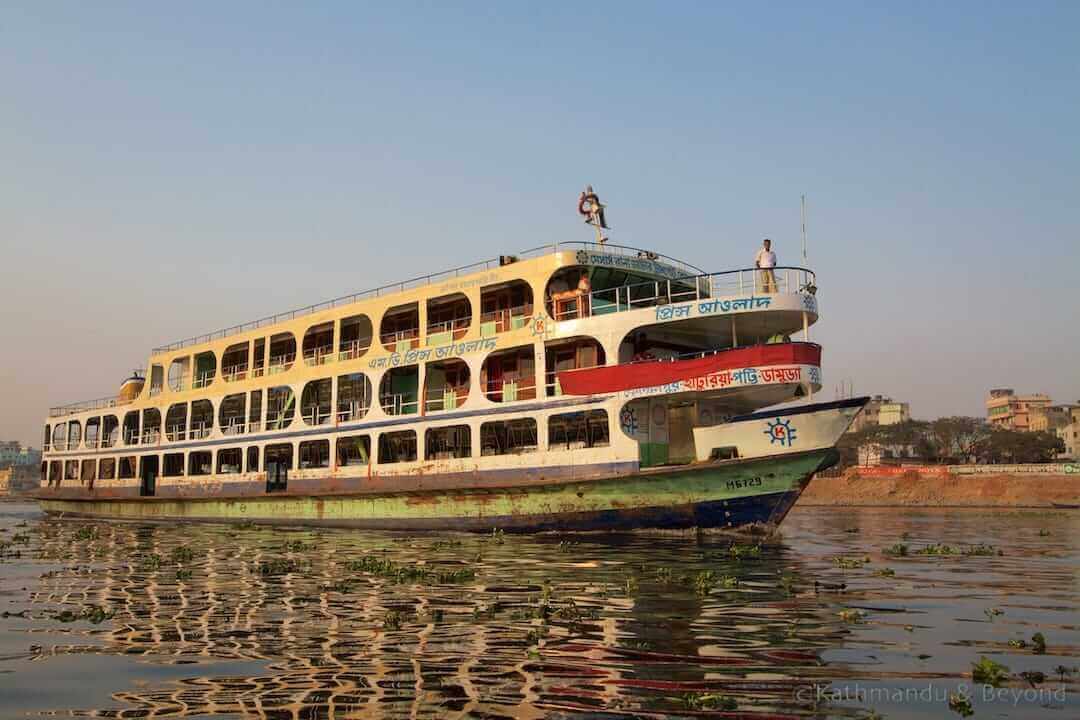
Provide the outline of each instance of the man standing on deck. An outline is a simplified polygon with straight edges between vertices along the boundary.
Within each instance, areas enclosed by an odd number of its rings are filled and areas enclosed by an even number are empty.
[[[767,238],[763,240],[763,246],[758,252],[755,258],[755,267],[759,269],[761,284],[761,292],[768,293],[777,293],[775,277],[773,268],[776,268],[776,255],[771,249],[771,240]]]

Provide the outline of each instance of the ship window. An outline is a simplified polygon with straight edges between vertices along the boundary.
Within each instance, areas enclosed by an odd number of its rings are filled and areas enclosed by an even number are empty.
[[[362,419],[367,413],[371,406],[372,388],[371,381],[362,372],[339,376],[337,386],[337,422],[348,422]]]
[[[166,414],[166,439],[169,441],[182,441],[186,439],[187,427],[187,412],[188,408],[186,403],[178,403],[170,406]]]
[[[60,486],[62,479],[62,463],[59,461],[51,461],[49,464],[49,481],[50,485]]]
[[[213,381],[216,375],[217,362],[216,357],[213,352],[207,351],[197,354],[194,358],[194,370],[192,382],[192,388],[197,389],[204,388],[210,385]]]
[[[248,414],[248,432],[253,433],[259,431],[262,420],[262,404],[263,390],[257,390],[250,393],[250,400]]]
[[[388,415],[401,415],[417,413],[418,407],[419,375],[419,366],[413,365],[408,367],[392,368],[385,373],[380,385],[380,402],[383,409]]]
[[[378,463],[383,464],[390,464],[404,462],[411,462],[417,460],[417,436],[415,431],[381,433],[378,444]]]
[[[266,446],[265,451],[264,466],[269,469],[272,464],[276,464],[279,468],[286,469],[293,469],[293,448],[292,444],[277,444]]]
[[[270,337],[269,354],[269,361],[266,374],[274,374],[284,372],[290,369],[295,361],[296,353],[296,340],[292,333],[280,333]]]
[[[96,479],[97,464],[96,460],[83,460],[81,465],[80,476],[80,483],[87,486],[91,489],[93,488],[93,484]]]
[[[316,366],[324,364],[333,360],[333,341],[334,323],[330,321],[313,326],[306,331],[303,340],[303,355],[305,364],[309,366]]]
[[[366,315],[359,315],[343,318],[340,322],[339,334],[338,359],[342,361],[356,359],[363,356],[368,350],[371,344],[373,333],[372,323]]]
[[[229,346],[222,355],[222,377],[227,382],[244,381],[247,377],[250,343],[246,342]]]
[[[99,479],[104,480],[111,480],[115,479],[116,467],[115,459],[110,458],[100,460],[99,475]]]
[[[285,386],[269,388],[267,395],[267,408],[265,430],[279,430],[288,427],[291,423],[295,414],[295,397],[291,387]]]
[[[162,392],[164,383],[164,373],[163,366],[155,364],[151,366],[149,396],[153,397],[158,395]]]
[[[425,374],[425,412],[449,410],[461,407],[467,400],[470,389],[470,375],[468,365],[460,359],[436,362],[427,364]]]
[[[224,435],[243,434],[246,428],[245,404],[247,396],[244,392],[223,397],[219,409],[219,425]]]
[[[53,428],[52,441],[53,449],[58,450],[62,450],[66,449],[67,428],[65,423],[58,423]]]
[[[431,460],[472,457],[471,443],[471,428],[467,425],[452,426],[427,429],[425,436],[425,459]]]
[[[299,446],[299,453],[300,469],[305,469],[324,468],[329,467],[330,448],[329,440],[323,440],[301,442]]]
[[[44,433],[43,450],[47,452],[50,450],[51,444],[51,427],[48,423],[44,427]]]
[[[220,449],[217,453],[217,474],[237,474],[241,472],[242,452],[241,448]]]
[[[266,342],[265,338],[254,339],[251,366],[251,371],[252,377],[261,377],[265,371],[265,358]]]
[[[79,462],[75,460],[71,460],[65,462],[65,480],[78,481],[79,466]]]
[[[159,409],[155,408],[148,408],[143,410],[142,427],[142,442],[145,444],[154,444],[159,442],[161,433],[161,414]]]
[[[368,465],[370,453],[370,436],[365,436],[353,436],[338,438],[337,443],[337,466],[347,466]]]
[[[84,442],[86,447],[90,449],[97,448],[100,438],[100,418],[90,418],[86,422]]]
[[[44,461],[40,463],[40,479],[39,484],[44,484],[48,482],[48,463]]]
[[[133,456],[126,456],[119,459],[119,470],[118,474],[120,479],[131,479],[136,477],[136,458]]]
[[[183,453],[170,453],[164,455],[163,464],[163,476],[184,476],[185,457]]]
[[[194,451],[189,454],[189,475],[195,476],[210,475],[213,471],[213,464],[212,453],[209,451]]]
[[[430,346],[439,346],[449,344],[464,337],[467,333],[472,319],[470,302],[464,294],[459,293],[429,300],[427,304],[427,315],[426,344]]]
[[[480,384],[487,398],[494,402],[510,402],[520,400],[533,400],[537,398],[535,363],[533,346],[529,345],[492,353],[482,363]]]
[[[608,446],[610,442],[607,411],[600,409],[556,415],[549,418],[549,449],[567,449],[567,450]]]
[[[175,358],[170,364],[168,374],[168,384],[171,391],[175,392],[179,392],[187,390],[190,373],[190,357]]]
[[[68,424],[68,428],[67,449],[76,449],[79,445],[81,441],[81,424],[77,421],[70,421]]]
[[[417,303],[409,304],[388,309],[383,317],[380,328],[380,338],[382,343],[387,350],[400,353],[418,347],[419,341],[419,312]]]
[[[545,345],[545,383],[547,397],[562,395],[557,373],[567,371],[604,365],[606,361],[603,347],[595,340],[591,338],[578,337],[570,339],[550,342]]]
[[[325,378],[308,382],[303,389],[301,404],[301,416],[305,424],[311,426],[324,424],[330,422],[331,418],[332,398],[332,379]]]
[[[124,442],[129,445],[139,444],[140,435],[140,415],[138,411],[130,411],[125,414],[123,424],[123,434]]]
[[[527,326],[533,314],[533,292],[529,284],[523,281],[515,281],[482,287],[481,293],[480,333],[481,337],[489,337],[497,334],[519,329]]]
[[[247,463],[246,472],[259,472],[259,448],[255,446],[247,448]]]
[[[117,416],[113,415],[106,415],[103,419],[101,439],[102,437],[101,448],[113,447],[118,443],[120,434],[119,423]]]
[[[481,446],[481,456],[497,455],[518,454],[536,451],[538,446],[537,421],[531,417],[505,421],[500,421],[483,423],[480,430]]]
[[[193,440],[209,437],[214,426],[214,409],[211,400],[196,400],[191,403],[191,414],[189,438]]]

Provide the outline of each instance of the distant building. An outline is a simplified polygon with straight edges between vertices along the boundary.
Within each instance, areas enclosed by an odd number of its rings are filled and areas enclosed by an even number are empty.
[[[857,447],[858,466],[871,466],[921,464],[925,463],[926,459],[919,456],[915,444],[892,443],[888,444],[876,443],[866,443]]]
[[[911,420],[909,403],[894,401],[892,398],[875,394],[865,406],[852,425],[849,432],[858,432],[872,426],[899,424]]]
[[[1068,422],[1055,428],[1054,431],[1063,442],[1065,446],[1064,452],[1060,455],[1060,459],[1080,460],[1080,403],[1074,405],[1062,406],[1068,408]]]
[[[16,466],[38,466],[41,461],[41,451],[28,447],[24,448],[18,441],[0,441],[0,468]]]
[[[986,405],[988,422],[995,427],[1020,431],[1032,431],[1033,414],[1036,426],[1042,425],[1045,421],[1041,419],[1045,414],[1045,410],[1051,405],[1051,397],[1040,393],[1029,395],[1016,395],[1013,389],[1009,388],[991,389]]]

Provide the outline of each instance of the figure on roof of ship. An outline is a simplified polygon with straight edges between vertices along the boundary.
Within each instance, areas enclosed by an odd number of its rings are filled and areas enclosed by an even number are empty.
[[[604,243],[607,239],[600,229],[609,229],[606,223],[604,212],[605,207],[600,201],[597,195],[591,185],[587,185],[584,191],[580,194],[578,202],[578,211],[585,219],[585,223],[592,225],[597,228],[600,243]]]

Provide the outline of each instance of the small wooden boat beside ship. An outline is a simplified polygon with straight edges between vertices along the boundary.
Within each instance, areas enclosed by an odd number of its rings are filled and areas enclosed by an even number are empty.
[[[764,289],[756,268],[711,273],[650,251],[601,243],[564,243],[384,287],[156,348],[144,374],[127,379],[113,398],[52,408],[45,425],[40,504],[50,514],[140,520],[245,521],[399,529],[609,530],[643,528],[728,528],[781,521],[814,473],[836,462],[835,444],[866,399],[799,405],[821,389],[821,348],[808,340],[819,313],[814,272],[803,268],[775,268]]]

